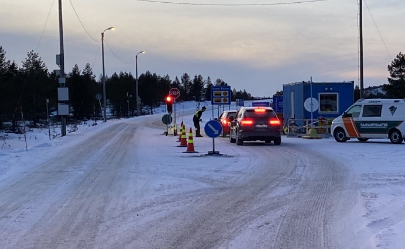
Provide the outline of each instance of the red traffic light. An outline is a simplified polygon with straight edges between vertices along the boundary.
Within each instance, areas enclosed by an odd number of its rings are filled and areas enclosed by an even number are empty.
[[[171,96],[167,96],[166,98],[166,102],[167,108],[168,113],[172,113],[173,109],[172,107],[173,103],[173,98]]]

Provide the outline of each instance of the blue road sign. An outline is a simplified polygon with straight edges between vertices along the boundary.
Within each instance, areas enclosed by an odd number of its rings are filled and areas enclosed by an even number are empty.
[[[270,107],[270,102],[252,102],[252,107]]]
[[[244,106],[244,99],[236,99],[236,105],[239,106]]]
[[[211,104],[214,105],[230,105],[231,101],[231,87],[229,86],[212,86],[211,89]]]
[[[171,124],[172,120],[172,118],[170,114],[165,114],[162,118],[162,122],[167,125]]]
[[[273,96],[273,109],[278,113],[282,113],[283,111],[283,96]]]
[[[222,127],[220,122],[216,120],[212,120],[207,122],[204,128],[204,130],[207,136],[213,138],[217,137],[221,134],[222,130]]]

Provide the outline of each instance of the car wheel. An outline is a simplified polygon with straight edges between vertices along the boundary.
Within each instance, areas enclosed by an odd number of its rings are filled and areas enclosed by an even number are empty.
[[[236,132],[236,144],[239,145],[243,145],[243,140],[239,138],[238,134]]]
[[[402,143],[403,139],[401,132],[398,130],[394,130],[390,132],[389,136],[391,143],[395,144],[399,144]]]
[[[345,131],[341,128],[337,128],[334,132],[334,137],[337,142],[346,142],[348,140],[346,136]]]
[[[364,142],[368,141],[368,138],[356,138],[359,140],[357,141]]]
[[[230,143],[235,143],[236,141],[232,136],[232,132],[230,132],[229,137],[230,139]]]
[[[281,143],[281,137],[278,137],[274,139],[274,144],[276,145],[280,145]]]

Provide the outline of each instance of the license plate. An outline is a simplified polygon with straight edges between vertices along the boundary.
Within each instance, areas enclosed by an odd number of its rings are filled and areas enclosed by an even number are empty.
[[[265,124],[259,124],[255,126],[259,128],[264,128],[268,126]]]

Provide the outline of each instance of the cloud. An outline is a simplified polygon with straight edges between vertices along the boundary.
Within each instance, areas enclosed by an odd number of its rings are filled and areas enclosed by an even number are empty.
[[[140,57],[139,72],[151,71],[162,75],[168,74],[173,78],[184,73],[201,74],[205,77],[220,78],[240,89],[259,94],[281,90],[282,84],[297,81],[308,80],[311,76],[322,81],[357,81],[358,57],[358,49],[357,2],[350,0],[330,1],[306,4],[260,7],[238,7],[190,6],[154,4],[129,0],[122,0],[118,3],[106,0],[90,0],[86,1],[72,0],[75,10],[71,6],[69,1],[63,1],[64,29],[64,37],[66,58],[66,70],[70,70],[77,63],[81,69],[87,63],[91,64],[96,75],[101,74],[101,43],[92,39],[100,40],[101,31],[113,25],[117,30],[105,32],[106,45],[105,50],[106,71],[108,75],[121,71],[134,72],[134,57],[137,51],[146,50],[146,54]],[[55,56],[59,51],[58,11],[56,1],[51,10],[52,0],[31,1],[21,0],[17,2],[8,2],[0,11],[0,44],[6,50],[8,58],[19,62],[25,58],[27,52],[36,48],[44,26],[44,32],[38,51],[50,70],[56,69]],[[385,82],[387,75],[386,67],[399,51],[404,51],[401,32],[405,27],[405,16],[399,11],[405,7],[405,2],[396,0],[395,4],[379,2],[368,2],[374,21],[364,8],[364,45],[365,75],[368,84]],[[50,9],[48,24],[44,25]],[[374,20],[378,25],[379,33],[375,26]],[[383,43],[380,34],[385,38]]]

